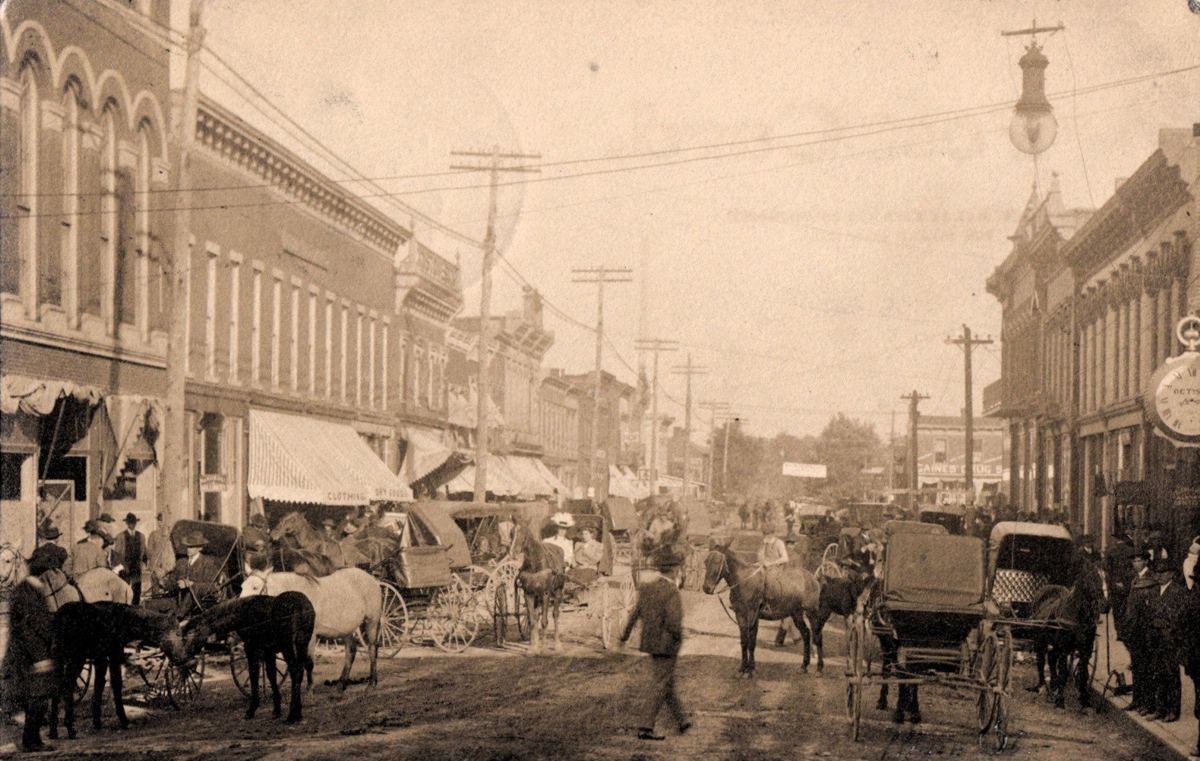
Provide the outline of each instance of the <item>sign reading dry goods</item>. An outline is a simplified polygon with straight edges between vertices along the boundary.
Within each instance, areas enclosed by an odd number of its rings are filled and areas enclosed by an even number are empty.
[[[1200,447],[1200,352],[1196,351],[1200,343],[1200,318],[1186,317],[1177,326],[1177,336],[1188,348],[1182,355],[1167,360],[1151,378],[1146,391],[1145,402],[1151,421],[1162,435],[1179,444]]]

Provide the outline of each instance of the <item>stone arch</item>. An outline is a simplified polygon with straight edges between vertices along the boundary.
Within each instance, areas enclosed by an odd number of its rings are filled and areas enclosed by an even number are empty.
[[[118,132],[121,137],[128,138],[134,134],[134,124],[132,110],[133,101],[123,76],[118,72],[112,69],[106,69],[100,74],[96,84],[96,101],[97,105],[96,116],[100,117],[105,109],[116,107],[115,115],[121,116],[118,122]]]
[[[39,73],[43,81],[38,82],[45,92],[51,90],[54,79],[54,69],[56,58],[49,36],[40,24],[31,20],[26,20],[9,34],[7,22],[2,27],[6,55],[5,62],[10,65],[14,65],[19,69],[27,64],[31,57],[39,63],[41,67]]]
[[[130,123],[135,126],[132,131],[135,138],[138,132],[145,130],[150,143],[151,155],[160,160],[167,161],[168,141],[167,127],[162,108],[157,97],[148,91],[142,89],[135,97],[131,105]]]
[[[78,96],[84,109],[90,111],[94,106],[97,100],[96,90],[96,76],[90,61],[82,49],[73,45],[65,48],[60,52],[57,66],[56,85],[59,89],[66,88],[73,79],[76,83],[78,88]]]

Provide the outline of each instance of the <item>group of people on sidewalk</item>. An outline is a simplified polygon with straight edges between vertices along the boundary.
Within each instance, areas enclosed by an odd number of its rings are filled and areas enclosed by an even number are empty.
[[[1125,645],[1130,657],[1132,701],[1125,709],[1155,721],[1171,723],[1181,719],[1182,687],[1181,670],[1191,678],[1196,695],[1194,713],[1198,723],[1196,755],[1200,756],[1200,581],[1196,559],[1200,552],[1199,536],[1194,539],[1183,564],[1177,564],[1154,549],[1122,552],[1120,544],[1114,548],[1113,557],[1128,555],[1127,567],[1110,557],[1110,583],[1118,639]]]

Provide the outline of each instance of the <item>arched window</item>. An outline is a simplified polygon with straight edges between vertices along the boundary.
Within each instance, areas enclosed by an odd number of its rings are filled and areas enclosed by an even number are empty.
[[[80,121],[80,105],[76,85],[73,81],[67,87],[63,95],[62,170],[62,200],[61,289],[61,304],[66,312],[69,324],[73,327],[78,324],[80,304],[79,293],[79,201]]]
[[[40,101],[33,69],[34,62],[29,62],[20,75],[21,91],[19,109],[18,157],[19,163],[18,232],[18,262],[5,261],[3,290],[22,294],[27,316],[37,319],[37,291],[38,269],[37,257],[38,191],[38,143],[40,135]]]
[[[102,137],[100,174],[101,180],[101,235],[102,245],[101,268],[101,313],[109,332],[114,331],[114,304],[117,287],[116,267],[118,243],[117,150],[116,125],[111,109],[105,109],[102,115]]]
[[[154,255],[150,213],[148,209],[151,169],[150,139],[147,133],[149,126],[144,123],[138,132],[137,163],[133,200],[135,207],[137,252],[138,323],[146,338],[151,327],[159,327],[161,323],[159,317],[161,301],[160,290],[162,279],[161,263],[158,256]]]

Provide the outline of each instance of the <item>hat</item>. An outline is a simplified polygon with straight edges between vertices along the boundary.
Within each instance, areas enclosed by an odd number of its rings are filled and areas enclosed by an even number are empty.
[[[114,523],[115,519],[109,513],[103,513],[99,516],[98,520],[105,523]]]
[[[90,519],[83,524],[83,531],[90,535],[104,536],[105,533],[98,520]]]
[[[256,513],[249,518],[249,525],[263,528],[267,527],[268,523],[264,514],[260,513]]]
[[[337,521],[332,518],[325,518],[322,522],[322,527],[337,528]]]
[[[193,531],[184,536],[182,543],[185,548],[201,547],[205,547],[208,542],[204,535],[198,531]]]
[[[350,534],[356,532],[358,528],[357,524],[352,521],[348,521],[343,524],[341,529],[343,534]]]
[[[136,524],[140,521],[137,516],[131,512],[128,512],[123,521],[127,524]]]
[[[575,522],[573,517],[570,513],[560,512],[551,516],[551,522],[556,526],[562,528],[570,528],[574,526]]]
[[[38,537],[44,540],[51,541],[61,536],[60,530],[56,527],[47,519],[42,522],[37,531]]]
[[[1155,574],[1174,573],[1175,569],[1169,560],[1163,559],[1158,559],[1153,565],[1153,571]]]

